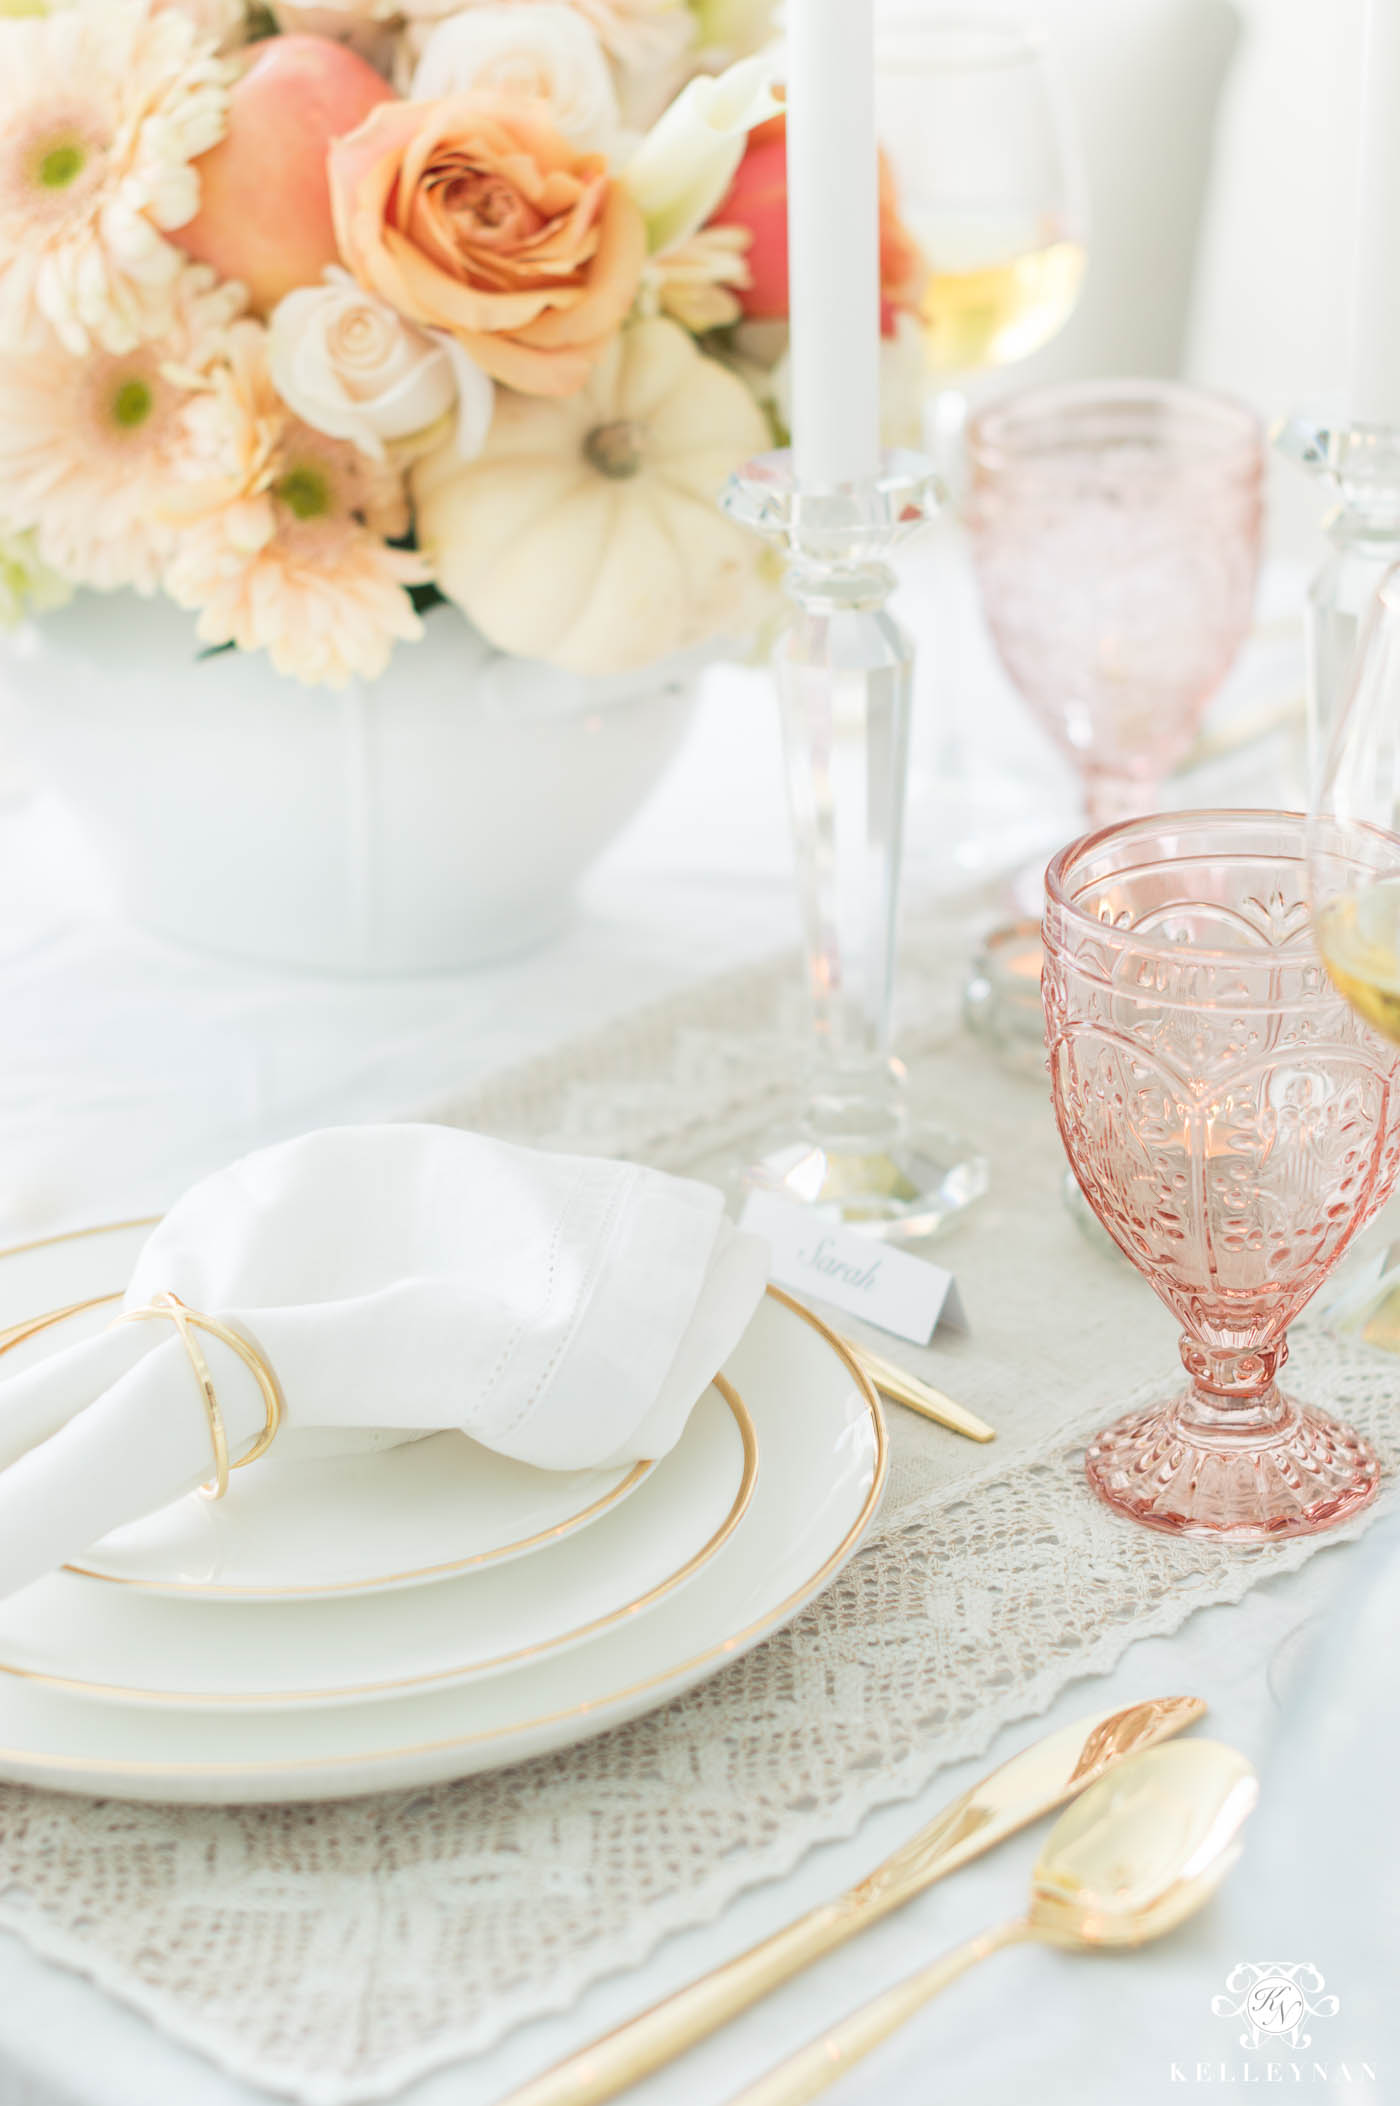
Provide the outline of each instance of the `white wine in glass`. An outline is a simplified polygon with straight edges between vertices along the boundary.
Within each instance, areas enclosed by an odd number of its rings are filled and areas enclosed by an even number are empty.
[[[1352,686],[1338,714],[1313,809],[1309,847],[1309,870],[1314,932],[1328,972],[1348,1003],[1383,1035],[1400,1042],[1400,570],[1389,571],[1378,590],[1359,648]]]
[[[1400,1042],[1400,878],[1380,878],[1364,890],[1339,897],[1321,910],[1315,932],[1331,979],[1348,1003],[1384,1036]]]
[[[1348,1004],[1382,1036],[1400,1043],[1400,568],[1385,574],[1362,628],[1349,688],[1338,705],[1310,816],[1308,856],[1313,932],[1329,976]],[[1327,1319],[1331,1328],[1357,1335],[1371,1347],[1400,1354],[1400,1246],[1393,1229],[1364,1237],[1336,1277]],[[1358,1092],[1356,1100],[1330,1108],[1334,1131],[1344,1139],[1349,1125],[1377,1117],[1377,1108]]]
[[[968,381],[1026,358],[1059,332],[1077,302],[1085,268],[1086,213],[1079,152],[1069,107],[1041,32],[1008,16],[915,7],[912,0],[877,0],[877,116],[903,220],[921,249],[928,273],[921,305],[924,444],[953,494],[961,488]],[[1020,853],[1024,839],[1024,786],[1007,780],[1001,755],[986,752],[961,707],[958,655],[966,584],[952,509],[945,530],[932,544],[923,583],[926,618],[939,643],[916,725],[911,781],[910,842],[947,844],[949,816],[978,864]],[[899,376],[911,394],[916,386],[915,345]]]
[[[937,375],[965,373],[1026,358],[1056,334],[1075,307],[1085,269],[1085,207],[1079,157],[1067,107],[1041,34],[1024,24],[995,17],[900,11],[881,20],[879,95],[882,138],[893,167],[903,214],[930,268],[921,314],[929,368]]]
[[[930,214],[921,230],[921,242],[930,271],[919,311],[929,367],[936,373],[952,374],[1013,363],[1031,355],[1058,333],[1077,302],[1086,262],[1085,246],[1046,215],[1037,220]]]

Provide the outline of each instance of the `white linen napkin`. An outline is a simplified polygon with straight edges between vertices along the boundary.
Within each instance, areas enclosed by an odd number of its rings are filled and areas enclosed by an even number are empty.
[[[140,1309],[162,1290],[242,1333],[271,1365],[286,1401],[285,1442],[305,1428],[459,1429],[490,1448],[542,1468],[572,1469],[664,1455],[676,1442],[696,1401],[738,1343],[765,1289],[767,1247],[728,1225],[715,1189],[628,1163],[545,1154],[441,1126],[400,1125],[325,1130],[251,1155],[191,1188],[153,1232],[138,1258],[122,1306]],[[169,1320],[123,1324],[58,1351],[0,1383],[0,1595],[8,1594],[87,1548],[111,1529],[157,1510],[212,1475],[209,1427],[185,1346]],[[228,1346],[199,1330],[235,1463],[259,1437],[266,1413],[254,1378]]]

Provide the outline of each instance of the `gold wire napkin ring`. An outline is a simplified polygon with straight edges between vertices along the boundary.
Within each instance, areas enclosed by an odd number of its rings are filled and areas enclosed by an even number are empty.
[[[244,1468],[266,1454],[283,1422],[285,1408],[280,1389],[265,1359],[243,1338],[220,1321],[190,1309],[173,1292],[160,1291],[146,1307],[123,1312],[114,1319],[112,1327],[137,1321],[164,1319],[173,1322],[183,1343],[199,1386],[207,1417],[215,1465],[214,1480],[200,1486],[201,1496],[214,1502],[225,1497],[231,1470]],[[266,1413],[265,1427],[249,1451],[238,1462],[230,1464],[226,1432],[210,1369],[194,1331],[201,1330],[223,1342],[249,1368],[262,1394]]]

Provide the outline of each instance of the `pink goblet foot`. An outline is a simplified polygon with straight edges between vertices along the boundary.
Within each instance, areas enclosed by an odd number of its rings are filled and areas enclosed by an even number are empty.
[[[1180,1349],[1190,1388],[1107,1428],[1088,1448],[1085,1473],[1098,1496],[1135,1520],[1168,1532],[1256,1543],[1311,1533],[1352,1517],[1376,1495],[1380,1465],[1356,1432],[1278,1389],[1289,1326],[1393,1187],[1400,1164],[1400,1049],[1372,1032],[1331,986],[1313,944],[1305,884],[1303,819],[1290,814],[1204,811],[1135,821],[1090,835],[1056,857],[1047,874],[1044,993],[1055,1110],[1073,1173],[1099,1221],[1185,1326]],[[1376,857],[1393,858],[1397,843],[1376,835]]]
[[[1108,1504],[1143,1524],[1180,1535],[1213,1535],[1244,1542],[1278,1540],[1337,1525],[1367,1507],[1378,1491],[1380,1468],[1376,1454],[1358,1434],[1322,1411],[1299,1405],[1273,1388],[1243,1414],[1206,1408],[1194,1389],[1162,1405],[1130,1415],[1110,1426],[1089,1445],[1085,1465],[1089,1484]]]

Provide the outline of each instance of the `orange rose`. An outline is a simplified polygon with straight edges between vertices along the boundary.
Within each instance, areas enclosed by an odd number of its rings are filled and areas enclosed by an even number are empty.
[[[360,282],[414,322],[450,333],[488,375],[524,393],[562,397],[580,389],[633,302],[645,256],[645,231],[640,211],[624,188],[610,179],[604,157],[579,153],[553,129],[546,105],[483,92],[419,103],[387,102],[329,150],[329,173],[336,231],[343,259]]]

